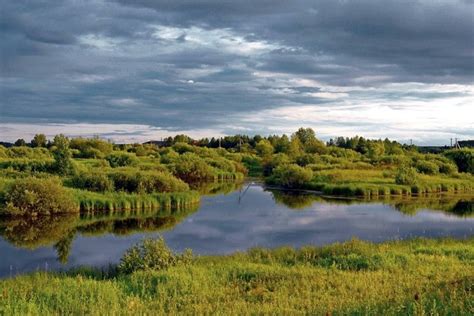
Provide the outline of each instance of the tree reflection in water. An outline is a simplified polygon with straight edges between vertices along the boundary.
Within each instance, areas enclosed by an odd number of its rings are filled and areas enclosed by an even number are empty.
[[[124,235],[145,232],[157,232],[167,230],[173,227],[185,218],[197,210],[198,204],[195,207],[183,210],[176,210],[153,213],[148,212],[143,214],[129,214],[121,216],[99,216],[89,215],[48,216],[32,218],[28,219],[24,218],[0,218],[0,234],[4,239],[17,247],[32,249],[52,245],[56,251],[58,260],[63,264],[67,263],[73,240],[78,233],[82,235],[100,235],[109,233],[119,235]]]
[[[381,203],[386,204],[407,215],[414,215],[421,210],[439,211],[460,217],[469,217],[474,216],[474,196],[452,195],[431,195],[407,197],[389,197],[374,199],[366,199],[331,197],[322,196],[305,192],[274,190],[267,190],[271,192],[276,203],[282,204],[294,210],[302,210],[309,207],[315,203],[350,204]]]

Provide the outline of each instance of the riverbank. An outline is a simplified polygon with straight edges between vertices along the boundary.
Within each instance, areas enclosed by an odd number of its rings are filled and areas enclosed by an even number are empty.
[[[162,271],[137,271],[131,274],[106,273],[95,269],[81,269],[64,273],[49,273],[41,272],[0,281],[0,313],[40,315],[55,314],[209,314],[294,314],[298,313],[317,314],[360,314],[379,315],[440,314],[467,315],[474,311],[474,238],[464,240],[442,239],[421,239],[374,244],[355,240],[322,248],[304,247],[297,251],[291,248],[265,249],[256,249],[227,256],[211,256],[194,258],[188,263],[179,264]]]

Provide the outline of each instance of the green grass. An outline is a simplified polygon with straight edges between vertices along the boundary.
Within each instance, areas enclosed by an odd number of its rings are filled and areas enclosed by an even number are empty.
[[[246,253],[238,253],[228,256],[197,257],[189,263],[158,271],[148,270],[125,275],[93,269],[83,268],[63,273],[36,273],[0,281],[0,315],[45,315],[68,314],[118,315],[157,314],[161,315],[192,314],[244,315],[248,314],[375,315],[469,315],[474,313],[474,238],[465,240],[430,240],[422,239],[374,244],[354,240],[343,244],[337,244],[321,248],[307,247],[296,250],[291,248],[267,249],[253,249]]]
[[[121,192],[114,192],[98,193],[84,190],[70,189],[73,193],[74,197],[79,205],[81,212],[106,212],[108,213],[134,211],[152,210],[169,209],[178,209],[187,208],[200,202],[200,196],[198,192],[194,191],[166,193],[142,194],[133,194]]]
[[[418,195],[438,193],[472,193],[474,190],[474,177],[467,174],[460,174],[456,177],[443,175],[419,175],[419,180],[417,184],[413,185],[400,185],[395,183],[394,178],[390,171],[386,171],[379,169],[366,170],[356,169],[341,169],[339,170],[325,170],[317,172],[311,181],[305,183],[301,188],[303,189],[320,191],[327,195],[342,196],[361,196],[370,198],[382,196],[395,196]],[[268,178],[267,183],[279,185],[277,183],[273,183],[271,178]]]

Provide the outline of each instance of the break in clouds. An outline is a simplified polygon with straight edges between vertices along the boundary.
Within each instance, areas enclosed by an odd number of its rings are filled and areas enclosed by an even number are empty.
[[[143,141],[182,132],[198,137],[242,133],[251,134],[290,133],[300,126],[310,126],[323,138],[358,135],[377,138],[389,137],[404,142],[412,139],[420,144],[447,144],[450,137],[474,138],[473,78],[474,72],[474,4],[471,0],[301,1],[155,1],[150,0],[88,1],[1,1],[1,31],[0,134],[4,141],[30,137],[35,133],[82,135],[98,134],[119,141]]]

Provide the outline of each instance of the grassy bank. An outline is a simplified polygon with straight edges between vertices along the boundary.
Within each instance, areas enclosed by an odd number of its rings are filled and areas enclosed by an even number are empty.
[[[443,175],[418,175],[418,180],[415,184],[405,185],[396,183],[394,177],[394,171],[377,169],[368,170],[346,169],[338,170],[326,170],[315,172],[313,176],[308,180],[289,187],[293,188],[320,191],[324,194],[338,196],[359,196],[368,198],[372,198],[382,196],[402,196],[421,195],[437,193],[472,193],[474,190],[474,178],[468,174],[458,174],[456,177]],[[273,177],[268,177],[266,183],[272,185],[282,185],[281,178]]]
[[[122,213],[132,211],[158,210],[169,209],[181,209],[188,208],[199,203],[200,199],[199,193],[195,191],[178,192],[168,193],[140,194],[133,194],[121,192],[113,192],[99,193],[82,190],[74,189],[71,190],[76,201],[79,204],[81,212],[102,212],[111,213],[118,212]]]
[[[81,314],[121,315],[127,314],[293,314],[340,315],[344,314],[367,315],[466,315],[474,313],[474,238],[466,240],[427,240],[423,239],[375,244],[355,241],[318,248],[307,247],[297,250],[289,248],[269,249],[256,249],[227,256],[199,257],[163,270],[137,271],[131,274],[107,273],[92,269],[81,269],[64,273],[37,273],[0,281],[0,314],[16,315]]]

